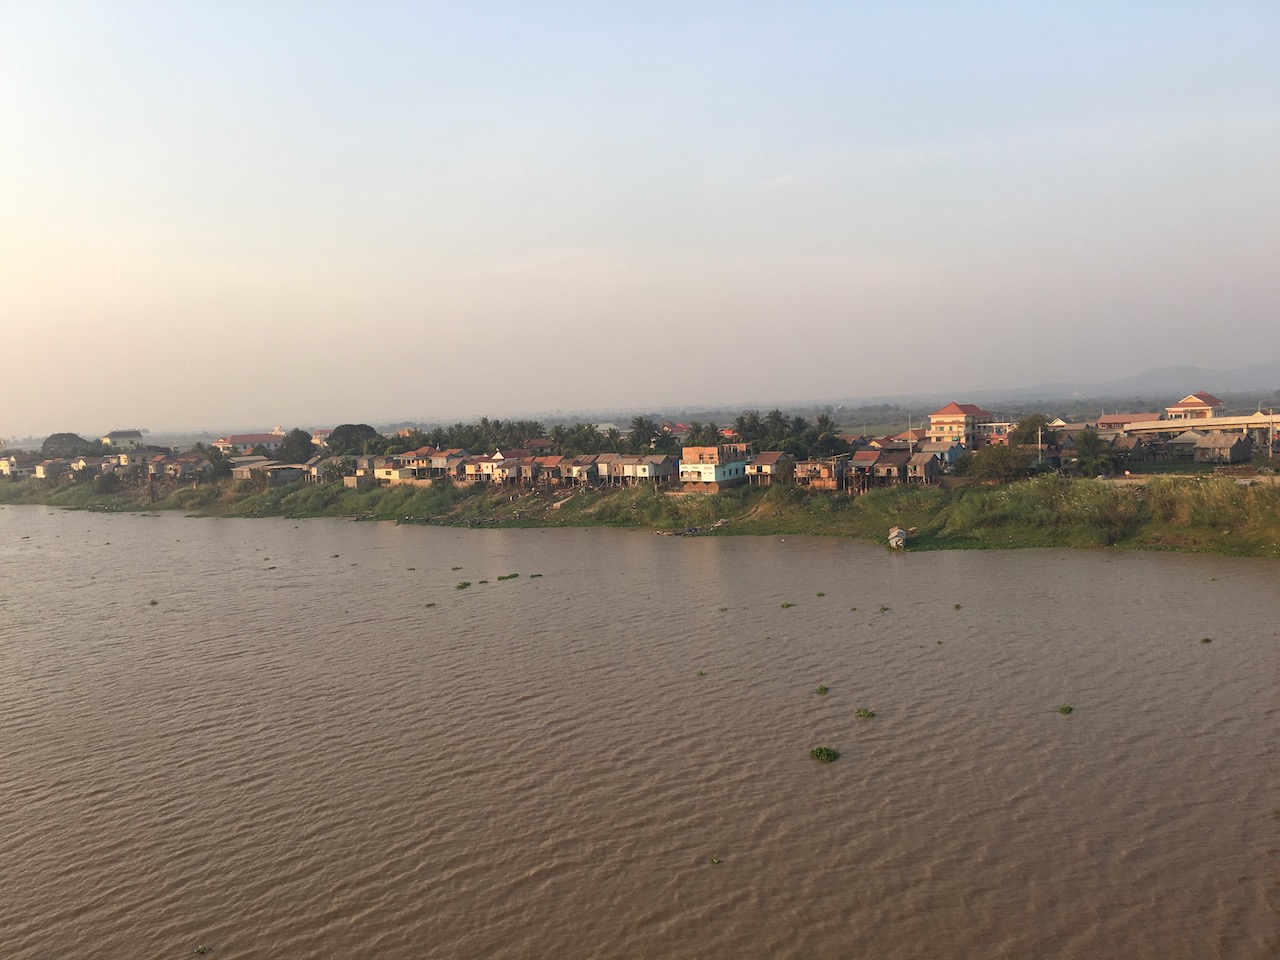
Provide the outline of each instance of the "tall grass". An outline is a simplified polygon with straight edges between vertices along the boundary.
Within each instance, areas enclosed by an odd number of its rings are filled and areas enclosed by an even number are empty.
[[[296,484],[259,491],[247,482],[227,481],[175,488],[154,504],[148,486],[127,486],[112,494],[98,493],[91,484],[31,480],[0,482],[0,503],[37,503],[79,509],[143,510],[170,509],[209,515],[360,516],[524,525],[612,526],[677,531],[690,527],[707,528],[724,518],[723,534],[852,536],[882,541],[890,525],[914,528],[910,548],[1058,546],[1093,547],[1115,545],[1271,556],[1280,556],[1280,486],[1244,486],[1228,478],[1153,478],[1143,487],[1047,476],[1005,486],[967,486],[952,491],[912,485],[879,489],[855,498],[844,493],[812,492],[782,485],[763,488],[743,486],[712,495],[669,496],[647,485],[623,489],[579,492],[555,511],[549,505],[561,495],[531,494],[524,490],[446,485],[378,487],[356,490],[333,484]]]

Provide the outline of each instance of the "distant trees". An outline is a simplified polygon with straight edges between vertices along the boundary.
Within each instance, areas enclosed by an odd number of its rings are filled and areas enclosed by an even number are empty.
[[[651,450],[662,431],[659,425],[652,419],[642,416],[635,416],[631,422],[628,443],[633,453],[645,453]]]
[[[1121,452],[1114,449],[1109,442],[1101,437],[1095,428],[1085,428],[1075,436],[1072,447],[1077,460],[1078,469],[1083,473],[1089,475],[1105,475],[1115,472],[1123,456]]]
[[[427,430],[412,428],[402,435],[385,437],[368,424],[343,424],[334,428],[328,440],[328,453],[334,456],[349,456],[400,453],[426,446],[439,449],[462,448],[476,454],[522,448],[532,439],[549,439],[554,453],[571,456],[609,452],[640,454],[653,452],[677,453],[680,446],[716,446],[726,441],[717,422],[692,420],[682,438],[670,434],[653,416],[639,415],[632,418],[626,435],[614,428],[602,433],[594,422],[558,423],[549,429],[539,420],[504,420],[482,417],[471,423],[460,422]],[[776,409],[762,416],[759,410],[746,410],[732,421],[734,440],[752,443],[757,450],[782,450],[798,458],[835,455],[852,449],[838,435],[839,427],[829,413],[820,413],[811,424],[800,416],[790,416]],[[292,461],[283,448],[275,456]]]
[[[51,435],[45,439],[39,452],[46,458],[66,458],[84,456],[101,455],[103,448],[100,441],[86,439],[74,433],[64,432]]]
[[[309,459],[314,453],[315,447],[313,439],[308,431],[298,428],[287,431],[274,457],[285,463],[302,463]]]
[[[1055,431],[1049,428],[1049,421],[1045,414],[1039,413],[1034,413],[1023,417],[1009,434],[1008,439],[1009,444],[1024,445],[1030,445],[1040,443],[1053,445],[1057,443],[1057,435]]]
[[[334,428],[328,439],[328,446],[331,454],[336,456],[353,455],[364,455],[368,453],[381,453],[386,439],[369,424],[342,424]],[[369,449],[376,445],[376,449]]]
[[[959,475],[1008,483],[1025,478],[1030,474],[1035,458],[1035,453],[1020,446],[991,445],[963,455],[957,461],[954,472]]]

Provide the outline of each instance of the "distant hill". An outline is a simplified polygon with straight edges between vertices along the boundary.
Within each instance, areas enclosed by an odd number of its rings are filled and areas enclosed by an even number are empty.
[[[1087,397],[1182,394],[1198,390],[1207,390],[1218,395],[1259,390],[1274,391],[1280,388],[1280,360],[1269,363],[1227,370],[1205,368],[1189,365],[1153,369],[1127,377],[1101,382],[1048,383],[1022,388],[994,391],[992,395],[1049,397],[1058,396],[1083,396]]]

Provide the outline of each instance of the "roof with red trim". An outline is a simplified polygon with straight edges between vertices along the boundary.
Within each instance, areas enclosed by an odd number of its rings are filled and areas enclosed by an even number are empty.
[[[1204,391],[1199,391],[1184,398],[1175,404],[1166,409],[1195,408],[1207,406],[1213,407],[1222,406],[1224,402],[1218,398]]]
[[[929,415],[932,417],[937,416],[958,416],[991,417],[991,414],[974,404],[963,404],[952,402],[943,408]]]

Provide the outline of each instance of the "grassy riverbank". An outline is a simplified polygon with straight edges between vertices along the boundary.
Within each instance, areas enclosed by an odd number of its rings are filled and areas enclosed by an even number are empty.
[[[0,484],[0,503],[26,503],[95,510],[174,510],[206,516],[353,517],[460,525],[622,527],[678,532],[690,527],[707,528],[722,521],[715,535],[833,535],[883,541],[891,524],[914,528],[911,549],[1115,546],[1280,557],[1280,486],[1243,486],[1228,478],[1154,478],[1143,484],[1122,485],[1105,482],[1044,477],[1011,485],[967,487],[950,491],[935,487],[903,486],[879,490],[860,497],[806,492],[790,487],[739,488],[717,495],[667,495],[647,487],[575,493],[447,486],[423,488],[404,486],[356,491],[333,485],[292,485],[260,492],[234,481],[175,489],[153,503],[146,488],[101,495],[88,485],[51,485],[34,480]]]

